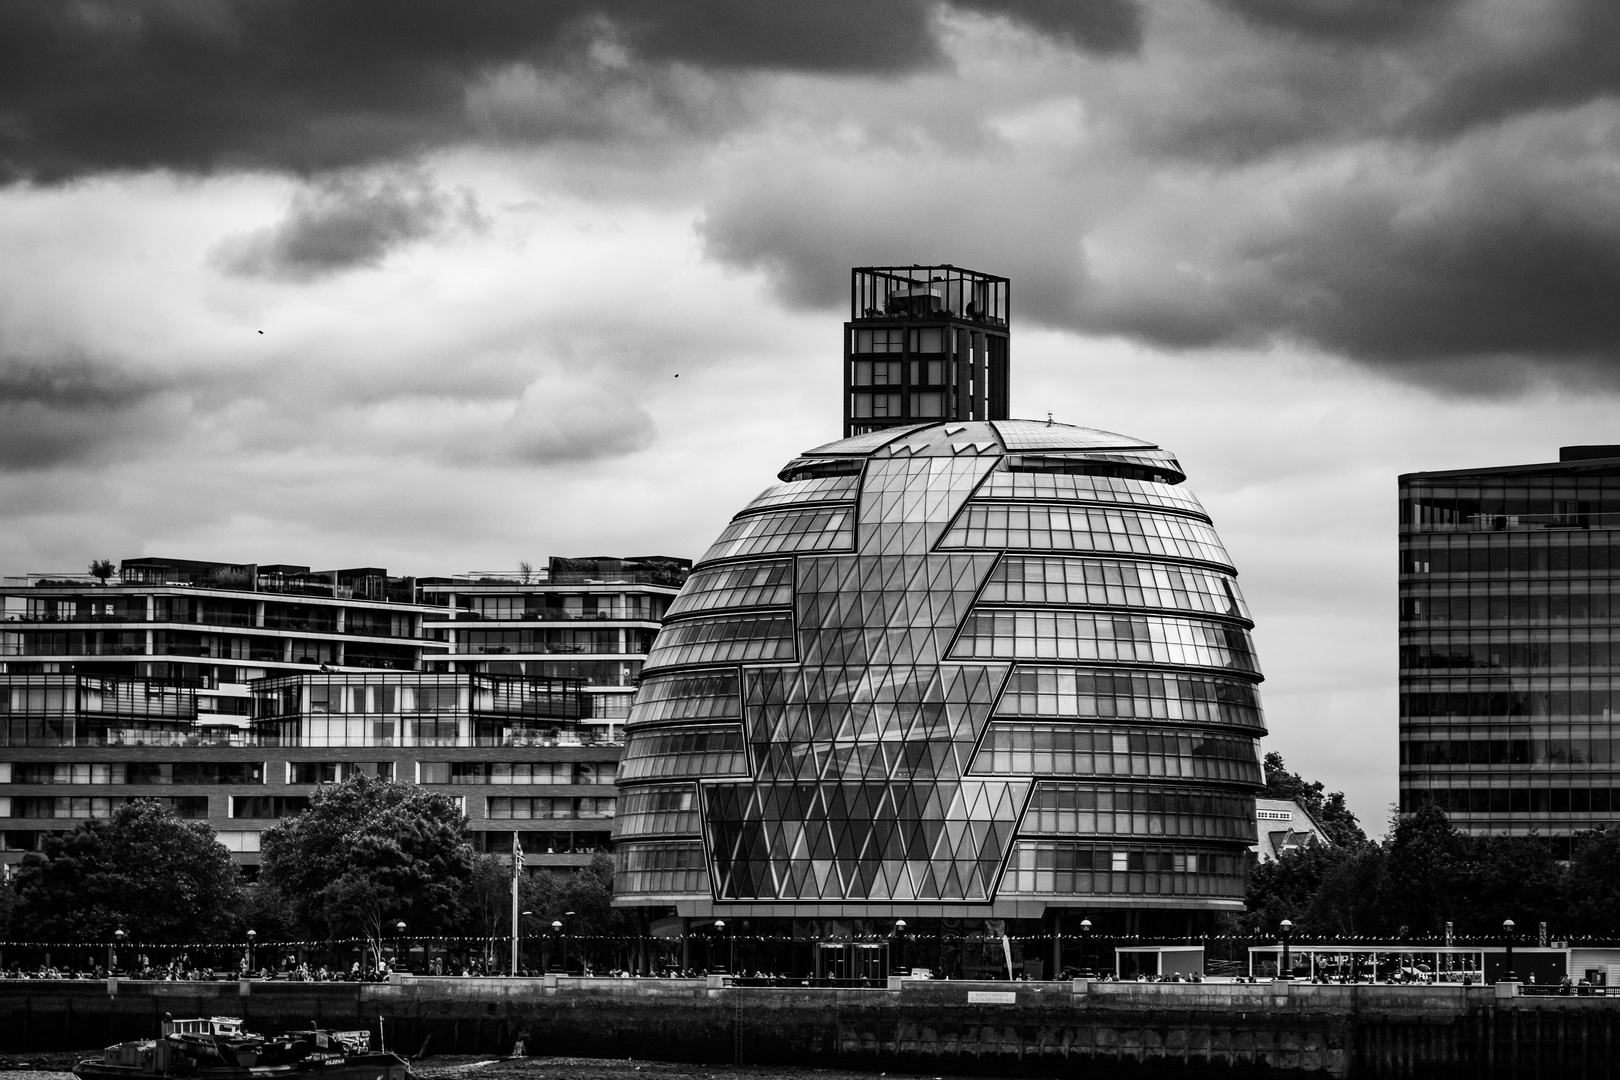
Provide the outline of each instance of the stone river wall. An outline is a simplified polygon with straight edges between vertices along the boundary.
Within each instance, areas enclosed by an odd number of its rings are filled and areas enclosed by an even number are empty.
[[[1251,1076],[1403,1078],[1620,1077],[1620,998],[1498,998],[1493,987],[1328,986],[1304,984],[1213,984],[895,982],[887,990],[723,986],[723,980],[435,979],[405,977],[387,984],[315,983],[0,981],[0,1052],[88,1049],[126,1039],[151,1037],[162,1016],[235,1015],[265,1033],[300,1027],[368,1028],[400,1052],[508,1054],[521,1034],[527,1053],[753,1065],[790,1064],[933,1074],[1129,1077]]]

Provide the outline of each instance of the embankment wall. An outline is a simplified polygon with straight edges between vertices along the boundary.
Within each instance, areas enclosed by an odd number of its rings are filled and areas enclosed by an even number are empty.
[[[78,1050],[153,1035],[162,1016],[239,1015],[251,1029],[269,1032],[311,1026],[370,1030],[400,1052],[507,1054],[521,1034],[528,1054],[855,1068],[875,1071],[1042,1076],[1249,1076],[1259,1071],[1294,1077],[1404,1077],[1620,1076],[1620,998],[1497,998],[1492,987],[1333,986],[1276,983],[1213,984],[903,982],[878,990],[723,986],[719,980],[407,979],[385,984],[0,981],[0,1051]]]

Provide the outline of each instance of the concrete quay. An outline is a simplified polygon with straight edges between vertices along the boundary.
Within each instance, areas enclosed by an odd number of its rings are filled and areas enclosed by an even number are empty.
[[[152,1036],[162,1015],[239,1015],[251,1029],[269,1032],[311,1025],[373,1031],[400,1052],[507,1054],[521,1035],[529,1054],[761,1065],[788,1064],[903,1072],[1045,1076],[1081,1071],[1096,1076],[1230,1076],[1259,1070],[1297,1078],[1620,1076],[1620,998],[1499,996],[1500,987],[1255,983],[971,982],[894,980],[884,989],[732,986],[725,976],[694,980],[545,978],[534,979],[404,978],[385,983],[58,981],[0,981],[0,1051],[73,1050]]]

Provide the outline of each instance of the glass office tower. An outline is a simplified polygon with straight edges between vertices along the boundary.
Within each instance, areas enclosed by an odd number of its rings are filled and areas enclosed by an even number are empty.
[[[620,901],[696,918],[758,919],[847,920],[882,930],[897,919],[1049,919],[1065,910],[1098,920],[1115,911],[1121,932],[1191,933],[1218,911],[1242,909],[1247,847],[1255,841],[1254,794],[1261,787],[1259,673],[1232,563],[1172,454],[1137,438],[1061,424],[1013,420],[914,425],[844,439],[806,452],[734,518],[695,567],[655,642],[627,726],[617,823]]]
[[[1620,446],[1563,447],[1559,462],[1479,469],[1414,473],[1400,477],[1400,807],[1404,813],[1433,802],[1466,832],[1546,836],[1558,855],[1567,855],[1574,832],[1620,821],[1620,770],[1612,711],[1620,699],[1620,490]]]

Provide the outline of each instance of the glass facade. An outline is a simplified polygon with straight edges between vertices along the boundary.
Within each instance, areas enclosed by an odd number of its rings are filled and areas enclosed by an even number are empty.
[[[1570,447],[1557,463],[1407,475],[1400,478],[1400,807],[1405,813],[1432,802],[1468,832],[1547,836],[1562,853],[1576,831],[1620,822],[1620,729],[1612,724],[1620,698],[1620,609],[1610,596],[1620,592],[1620,447]]]
[[[674,907],[685,917],[754,912],[800,917],[960,912],[1037,917],[1051,905],[1206,910],[1241,907],[1263,728],[1250,622],[1229,559],[1171,455],[1139,439],[1065,425],[972,421],[867,433],[807,451],[733,521],[694,569],[649,655],[628,723],[619,776],[620,902]],[[1012,449],[1040,451],[1039,471],[1024,471]]]

